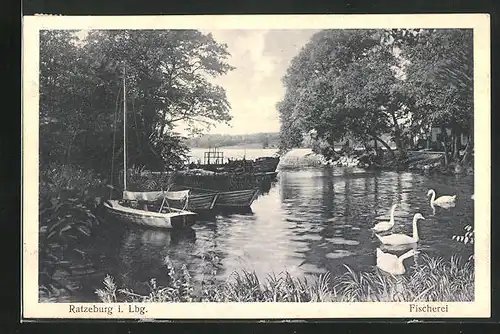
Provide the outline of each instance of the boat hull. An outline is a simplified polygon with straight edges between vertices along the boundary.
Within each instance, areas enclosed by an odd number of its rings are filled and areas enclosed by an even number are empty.
[[[215,202],[212,202],[209,210],[214,209],[246,208],[249,208],[259,194],[259,189],[257,188],[241,190],[227,191],[220,191],[208,189],[183,186],[174,186],[176,190],[183,189],[181,190],[189,189],[192,194],[188,203],[188,209],[193,210],[189,205],[193,199],[199,198],[202,199],[203,197],[206,204],[208,198],[213,198]],[[215,198],[208,196],[216,196]],[[205,209],[208,206],[204,205]],[[198,205],[199,208],[201,205]]]
[[[254,172],[259,173],[264,173],[275,172],[279,163],[280,159],[279,157],[264,157],[266,158],[261,158],[256,160],[254,163]]]
[[[201,194],[191,195],[188,200],[188,206],[184,209],[191,211],[201,211],[210,210],[214,208],[216,201],[218,197],[218,193],[213,193],[215,194],[209,193],[211,194]],[[172,207],[180,209],[180,208],[184,208],[184,201],[180,202],[181,201],[169,201],[169,205]]]
[[[196,213],[184,210],[173,209],[173,212],[161,213],[151,211],[147,211],[126,207],[120,204],[118,200],[110,200],[103,203],[108,214],[114,218],[122,221],[142,226],[157,228],[170,229],[187,228],[193,226],[196,221]]]
[[[224,192],[220,192],[216,202],[215,203],[215,207],[220,209],[229,208],[237,208],[250,207],[253,202],[257,197],[259,190],[257,189],[247,189],[249,190],[230,191]]]
[[[271,173],[275,172],[279,163],[280,159],[279,157],[264,157],[254,160],[235,160],[228,163],[218,164],[193,164],[192,167],[199,169],[213,172],[218,173],[259,174],[267,173]]]

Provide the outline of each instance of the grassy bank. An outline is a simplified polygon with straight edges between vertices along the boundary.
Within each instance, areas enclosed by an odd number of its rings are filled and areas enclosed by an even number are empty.
[[[472,259],[464,260],[454,257],[447,261],[422,255],[417,266],[411,269],[411,275],[395,277],[385,274],[377,269],[372,272],[356,273],[348,267],[346,273],[337,277],[332,277],[330,273],[304,278],[293,277],[287,272],[267,275],[266,279],[261,279],[253,272],[243,271],[234,273],[225,281],[219,281],[214,278],[204,279],[200,282],[194,281],[185,266],[176,269],[167,258],[166,265],[170,283],[166,286],[158,286],[155,279],[151,279],[149,283],[150,291],[149,295],[140,295],[126,288],[118,288],[112,277],[107,276],[104,281],[104,287],[95,291],[103,302],[372,302],[376,301],[389,302],[410,302],[439,301],[446,302],[474,300],[474,269]]]

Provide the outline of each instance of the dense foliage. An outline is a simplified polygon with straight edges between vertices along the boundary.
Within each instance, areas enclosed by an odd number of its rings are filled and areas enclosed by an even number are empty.
[[[210,78],[222,75],[233,69],[226,61],[229,55],[226,45],[219,44],[211,36],[195,30],[90,30],[82,41],[71,31],[47,30],[40,33],[40,154],[42,166],[54,162],[61,164],[75,164],[82,168],[109,173],[112,163],[115,170],[121,169],[123,148],[123,79],[125,74],[127,102],[127,148],[130,166],[144,164],[153,169],[162,169],[165,165],[175,167],[186,151],[183,141],[174,131],[175,126],[181,122],[192,132],[197,132],[219,122],[228,122],[231,118],[229,112],[230,108],[224,88],[211,83]]]
[[[39,214],[39,283],[40,295],[48,298],[59,295],[63,290],[70,292],[69,286],[60,280],[61,273],[71,273],[75,266],[83,264],[93,256],[91,244],[93,231],[99,225],[99,221],[94,214],[98,197],[106,195],[107,189],[97,177],[91,172],[87,172],[68,166],[60,166],[53,164],[41,172],[40,179]]]
[[[249,146],[265,148],[273,148],[278,146],[279,138],[279,133],[257,133],[255,134],[236,135],[218,134],[208,134],[194,138],[189,138],[186,142],[189,147],[196,148],[222,147],[231,146],[242,146],[244,147]]]
[[[473,87],[472,30],[436,29],[432,30],[416,29],[395,29],[391,30],[324,30],[316,33],[292,61],[283,79],[286,91],[284,99],[277,105],[281,118],[280,145],[284,150],[300,146],[304,138],[310,137],[330,147],[344,139],[354,139],[363,143],[374,142],[380,144],[392,152],[383,135],[389,134],[396,146],[398,155],[406,159],[406,151],[415,146],[417,137],[427,137],[431,127],[441,127],[444,133],[440,139],[448,156],[458,158],[460,147],[458,138],[462,134],[471,137],[473,124]],[[451,129],[450,139],[446,133],[445,128]]]

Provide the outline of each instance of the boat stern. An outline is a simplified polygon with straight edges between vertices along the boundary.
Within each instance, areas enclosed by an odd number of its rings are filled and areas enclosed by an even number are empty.
[[[174,216],[170,217],[170,221],[172,228],[176,229],[181,228],[185,228],[192,227],[196,222],[197,214],[193,212],[186,211],[178,213]]]

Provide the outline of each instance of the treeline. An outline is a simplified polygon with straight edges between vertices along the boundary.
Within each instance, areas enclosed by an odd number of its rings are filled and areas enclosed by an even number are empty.
[[[473,36],[471,29],[380,29],[376,30],[324,30],[316,33],[292,61],[283,79],[286,90],[284,99],[277,105],[280,115],[280,149],[285,150],[302,145],[304,139],[313,139],[316,149],[329,156],[335,143],[348,139],[353,139],[367,146],[375,144],[385,146],[396,158],[405,159],[407,149],[414,147],[418,138],[427,138],[433,128],[440,128],[439,145],[444,149],[447,161],[454,159],[461,162],[469,162],[473,145]],[[464,156],[460,157],[460,141],[462,137],[468,138]],[[387,139],[382,138],[384,134],[389,134],[389,139],[395,143],[396,152],[390,151]]]
[[[262,133],[239,135],[206,134],[195,138],[190,138],[185,142],[189,147],[196,148],[223,147],[230,146],[238,146],[253,145],[265,148],[274,148],[278,147],[279,141],[279,133]]]
[[[172,131],[177,123],[184,122],[194,134],[218,122],[229,122],[231,118],[225,89],[210,82],[209,78],[223,75],[234,68],[226,62],[229,55],[226,45],[217,43],[211,35],[195,30],[91,30],[82,41],[76,37],[76,31],[46,30],[40,32],[40,161],[42,169],[50,164],[73,165],[108,175],[112,167],[117,171],[123,169],[123,86],[126,90],[127,120],[127,148],[129,165],[145,165],[152,169],[159,170],[165,167],[174,167],[181,162],[188,150],[183,138]]]

